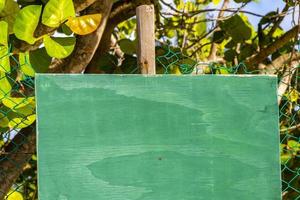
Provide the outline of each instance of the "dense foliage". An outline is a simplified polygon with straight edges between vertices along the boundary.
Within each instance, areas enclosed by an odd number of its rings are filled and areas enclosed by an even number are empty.
[[[137,64],[137,47],[135,8],[143,4],[154,4],[156,12],[156,39],[157,73],[189,74],[201,67],[201,73],[217,73],[221,74],[236,73],[247,73],[274,74],[279,76],[282,80],[279,84],[279,103],[281,114],[280,123],[282,143],[281,144],[284,186],[283,198],[288,199],[295,199],[300,196],[299,161],[300,144],[299,139],[299,94],[298,69],[300,56],[296,47],[299,31],[299,2],[295,0],[286,0],[282,11],[275,10],[263,15],[245,10],[248,4],[254,3],[254,0],[191,0],[187,1],[179,0],[168,1],[164,0],[72,0],[0,0],[0,154],[0,199],[4,197],[9,191],[18,190],[7,197],[11,200],[28,199],[37,199],[37,192],[36,157],[35,152],[28,152],[29,147],[23,144],[34,140],[35,114],[34,79],[36,73],[45,73],[49,72],[60,73],[140,73]],[[287,16],[292,16],[293,20],[289,30],[283,30],[281,23]],[[251,15],[260,18],[259,24],[251,24],[247,17]],[[29,163],[23,160],[24,154],[29,155]],[[213,64],[200,66],[199,61]],[[8,170],[13,176],[7,177]],[[22,140],[27,142],[14,141],[19,140],[22,135]],[[235,68],[242,63],[242,68]],[[16,168],[11,168],[13,162]]]

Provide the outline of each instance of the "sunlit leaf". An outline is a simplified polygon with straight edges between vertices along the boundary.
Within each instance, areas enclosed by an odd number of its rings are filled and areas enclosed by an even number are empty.
[[[287,144],[287,147],[288,149],[293,151],[293,153],[297,153],[295,152],[300,151],[300,143],[294,140],[289,140]]]
[[[70,17],[75,17],[75,11],[74,7],[73,2],[72,0],[49,0],[45,7],[43,11],[42,19],[42,23],[50,27],[58,27]]]
[[[224,75],[225,74],[229,74],[229,72],[227,68],[221,68],[217,70],[216,73],[216,74],[220,74]]]
[[[8,23],[5,21],[0,21],[0,45],[7,46],[8,46]]]
[[[276,38],[277,38],[283,35],[285,32],[282,28],[278,27],[280,28],[276,28],[272,36]]]
[[[218,5],[219,4],[221,0],[212,0],[212,1],[214,5]]]
[[[3,98],[2,102],[5,106],[13,110],[19,109],[28,105],[29,104],[34,102],[35,100],[35,98],[33,97],[22,98],[16,97],[8,97],[4,99]]]
[[[69,18],[66,24],[73,32],[79,35],[85,35],[94,32],[98,27],[101,21],[102,16],[100,15],[102,14],[93,14],[91,15],[86,15],[78,17],[73,17]]]
[[[34,124],[35,118],[36,120],[36,115],[34,114],[27,117],[24,117],[14,118],[8,123],[10,124],[8,124],[11,129],[20,129],[30,126],[33,122]]]
[[[70,55],[72,52],[74,48],[75,44],[76,41],[74,37],[66,37],[58,38],[60,37],[53,38],[49,36],[45,36],[44,38],[44,42],[47,53],[52,57],[59,58],[64,58]]]
[[[8,39],[8,26],[7,22],[3,21],[0,21],[0,57],[0,71],[6,72],[10,72],[10,65],[9,56]]]
[[[42,6],[40,5],[31,5],[23,8],[19,13],[16,18],[13,29],[16,36],[18,38],[25,41],[30,44],[34,44],[36,42],[37,38],[34,37],[34,32],[38,24],[42,8]]]
[[[10,66],[9,55],[10,53],[8,47],[4,46],[0,46],[0,71],[5,72],[10,72]]]
[[[4,9],[6,1],[7,0],[0,0],[0,12]]]
[[[35,76],[35,72],[30,63],[29,54],[28,52],[24,53],[19,53],[19,60],[20,68],[23,74],[27,75],[28,76],[34,77]]]
[[[168,73],[172,74],[181,75],[181,72],[179,67],[175,65],[170,67],[170,72]]]
[[[289,100],[292,102],[296,102],[299,98],[299,92],[297,90],[293,89],[292,88],[291,93],[290,91],[288,95],[287,95]]]
[[[7,94],[8,96],[12,88],[7,78],[5,73],[1,71],[0,72],[0,100],[1,100],[7,96]]]
[[[13,192],[9,194],[9,196],[5,199],[8,200],[23,200],[23,197],[21,193],[17,191],[13,191]]]
[[[280,157],[282,166],[283,165],[286,164],[292,157],[292,155],[288,153],[284,153],[286,154],[282,154]]]

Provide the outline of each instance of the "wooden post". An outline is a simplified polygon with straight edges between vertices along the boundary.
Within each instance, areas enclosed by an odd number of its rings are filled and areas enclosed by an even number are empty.
[[[138,65],[141,69],[141,73],[144,74],[149,74],[151,75],[156,74],[155,63],[155,27],[154,6],[152,5],[142,5],[138,7],[137,7],[136,11],[137,17],[138,42]]]

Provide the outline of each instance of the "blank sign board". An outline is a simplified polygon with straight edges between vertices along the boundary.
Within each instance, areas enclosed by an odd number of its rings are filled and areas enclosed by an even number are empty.
[[[279,200],[281,195],[279,151],[278,111],[276,91],[277,78],[267,76],[163,76],[114,75],[36,75],[38,126],[38,156],[39,200],[46,200],[225,200]]]

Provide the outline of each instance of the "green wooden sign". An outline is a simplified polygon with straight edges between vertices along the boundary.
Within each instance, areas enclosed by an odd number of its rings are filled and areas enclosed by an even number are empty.
[[[260,76],[155,76],[121,75],[36,75],[38,126],[38,155],[39,199],[44,200],[213,200],[281,200],[279,147],[278,113],[276,89],[277,81],[276,77]]]

